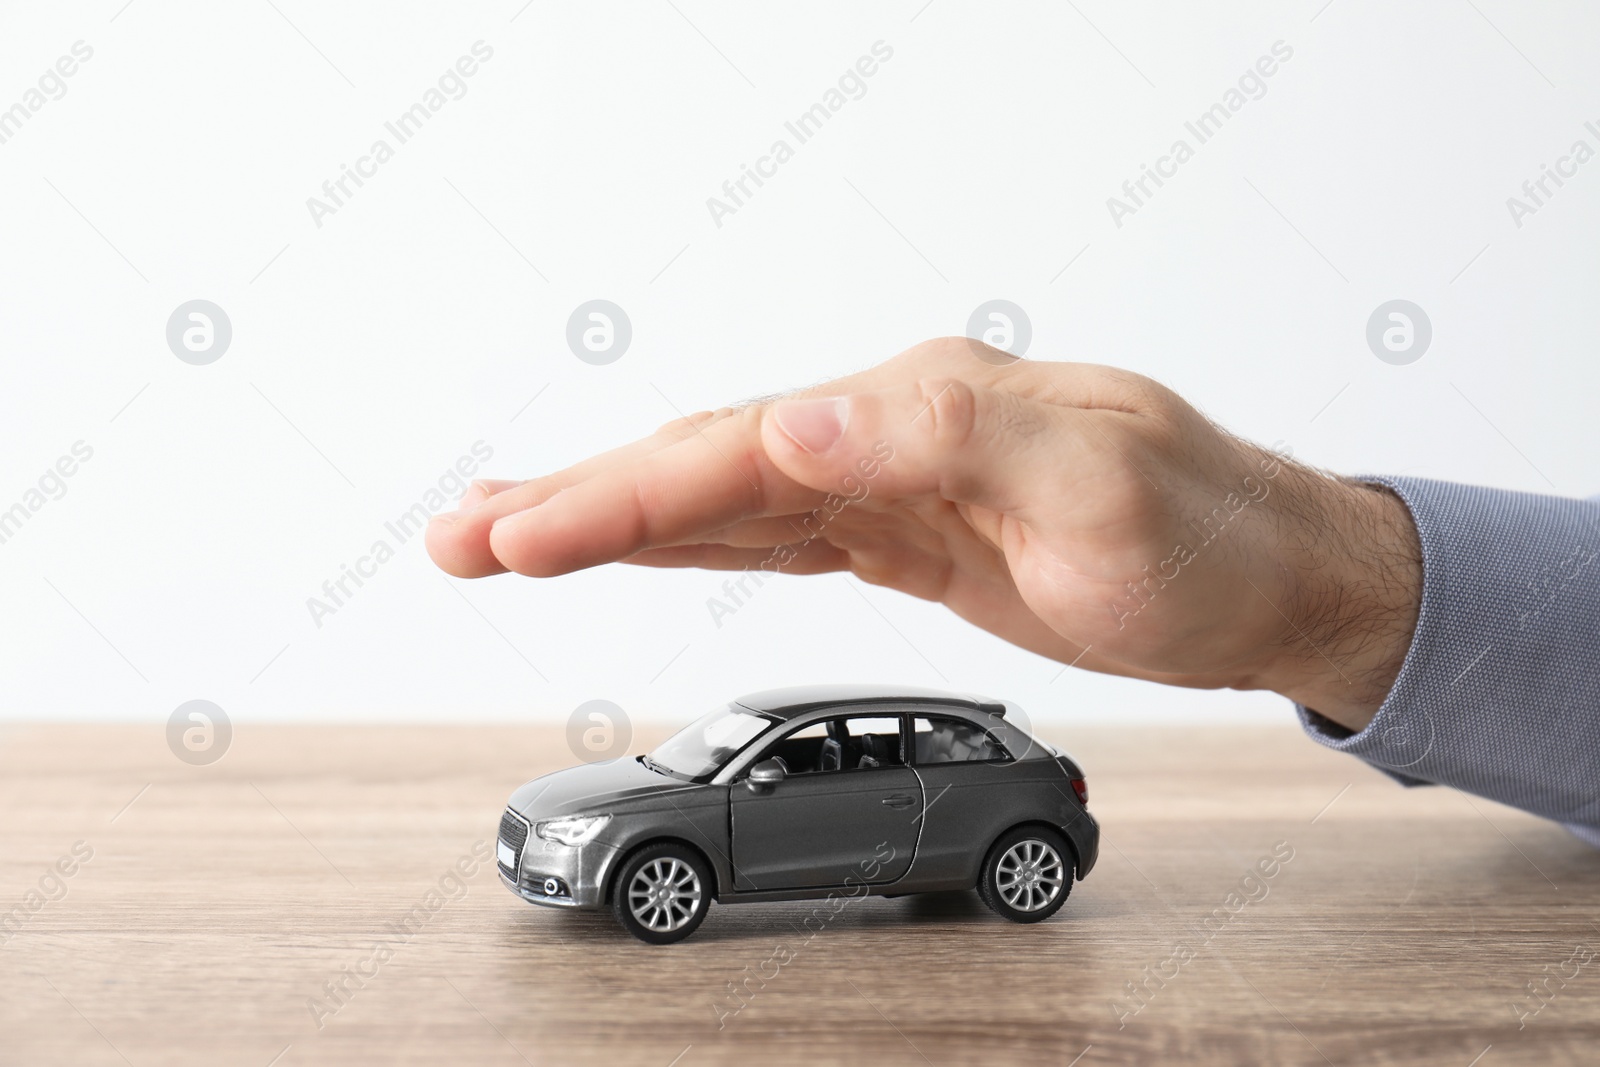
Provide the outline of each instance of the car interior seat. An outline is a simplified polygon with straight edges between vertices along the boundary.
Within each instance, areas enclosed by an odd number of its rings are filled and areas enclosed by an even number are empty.
[[[822,742],[819,759],[819,770],[824,771],[840,770],[846,765],[845,758],[849,740],[848,729],[842,720],[829,720],[826,725],[828,737]]]
[[[952,723],[948,731],[947,758],[956,762],[967,761],[985,758],[987,746],[985,736],[979,731],[964,724],[958,725]]]
[[[927,733],[919,732],[916,737],[917,758],[919,762],[935,763],[990,759],[997,755],[993,744],[983,730],[970,724],[947,720],[936,720],[930,723],[930,729]]]

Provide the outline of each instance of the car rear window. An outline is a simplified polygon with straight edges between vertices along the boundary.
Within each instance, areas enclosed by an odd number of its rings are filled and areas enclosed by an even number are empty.
[[[915,720],[913,734],[913,750],[916,763],[924,765],[957,762],[1006,760],[1011,758],[1004,746],[986,730],[965,720],[919,717]]]

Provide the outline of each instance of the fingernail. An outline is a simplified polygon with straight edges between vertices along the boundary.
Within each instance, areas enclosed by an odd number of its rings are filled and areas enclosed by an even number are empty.
[[[446,525],[453,525],[472,510],[471,508],[465,508],[452,511],[439,513],[432,516],[430,521],[440,523]]]
[[[820,454],[829,450],[843,435],[848,417],[848,400],[844,397],[816,399],[786,400],[778,402],[773,409],[773,415],[779,427],[804,450],[813,454]]]
[[[482,482],[473,481],[458,502],[458,510],[464,511],[475,507],[489,498],[490,490]]]

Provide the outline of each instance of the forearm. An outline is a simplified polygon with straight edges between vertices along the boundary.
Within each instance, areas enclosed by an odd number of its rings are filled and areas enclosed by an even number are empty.
[[[1293,576],[1285,603],[1274,606],[1286,623],[1269,687],[1355,732],[1369,723],[1394,684],[1413,639],[1423,594],[1423,560],[1416,524],[1402,499],[1385,486],[1292,466],[1277,504],[1283,565]]]
[[[1405,779],[1447,784],[1592,831],[1600,822],[1600,561],[1600,503],[1409,478],[1382,478],[1398,497],[1382,493],[1413,516],[1419,567],[1414,625],[1405,624],[1406,548],[1382,518],[1353,573],[1393,584],[1394,596],[1358,587],[1351,597],[1368,596],[1375,604],[1369,624],[1328,634],[1329,659],[1339,665],[1338,648],[1351,648],[1346,693],[1382,686],[1388,667],[1360,670],[1392,659],[1397,634],[1410,631],[1380,705],[1338,702],[1337,672],[1306,669],[1304,683],[1279,690],[1297,701],[1307,728],[1317,739]]]

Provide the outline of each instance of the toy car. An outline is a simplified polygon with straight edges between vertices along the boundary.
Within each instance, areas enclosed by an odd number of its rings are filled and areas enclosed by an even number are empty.
[[[756,693],[710,711],[647,754],[569,768],[535,779],[515,791],[500,824],[497,855],[500,878],[520,897],[537,905],[611,909],[630,934],[655,945],[676,942],[695,932],[713,901],[732,903],[972,889],[1000,916],[1024,924],[1052,916],[1097,860],[1099,827],[1088,811],[1084,773],[1071,758],[1016,726],[1016,706],[979,697],[913,689],[805,687]]]

